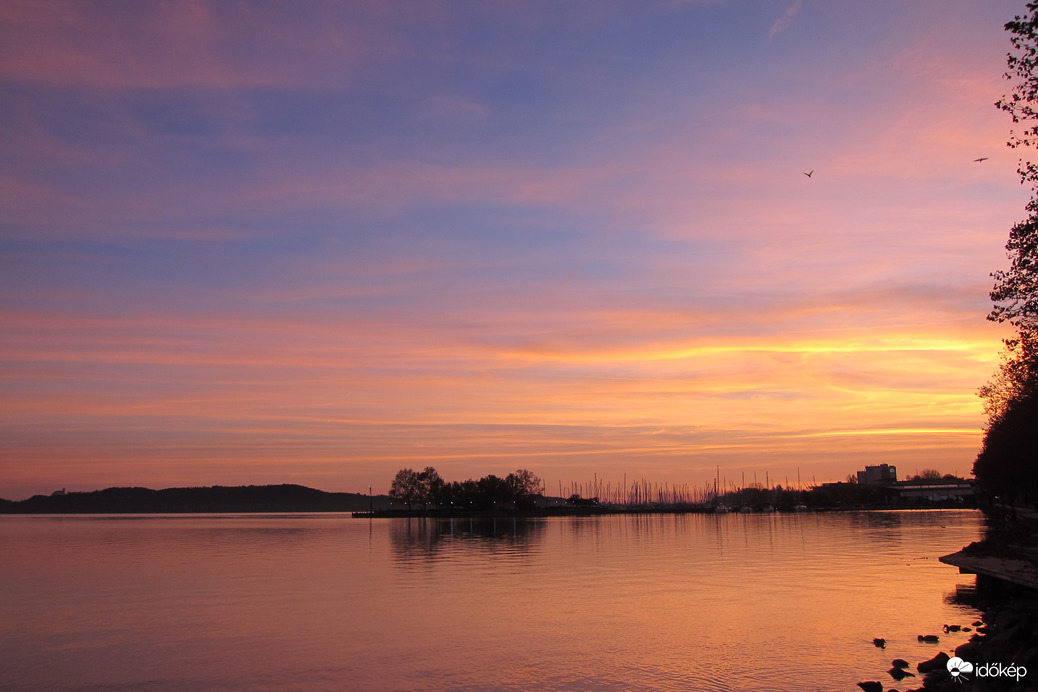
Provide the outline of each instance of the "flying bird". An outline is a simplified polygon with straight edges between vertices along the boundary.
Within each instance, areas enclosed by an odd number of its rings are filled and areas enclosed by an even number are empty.
[[[813,168],[810,172],[805,172],[804,175],[810,178],[811,178],[814,172]]]
[[[989,157],[982,157],[975,159],[972,161],[977,162],[982,162],[986,160],[988,160]]]

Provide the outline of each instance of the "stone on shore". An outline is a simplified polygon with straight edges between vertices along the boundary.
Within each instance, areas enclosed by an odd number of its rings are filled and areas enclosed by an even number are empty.
[[[956,657],[961,658],[966,661],[975,662],[980,660],[981,646],[979,637],[975,637],[957,647],[954,651]]]
[[[923,688],[926,690],[936,690],[947,689],[947,685],[952,685],[951,676],[946,667],[942,666],[941,668],[932,670],[924,675],[923,682]]]
[[[947,661],[951,658],[948,654],[942,651],[932,658],[917,665],[918,672],[925,674],[932,671],[946,669]]]

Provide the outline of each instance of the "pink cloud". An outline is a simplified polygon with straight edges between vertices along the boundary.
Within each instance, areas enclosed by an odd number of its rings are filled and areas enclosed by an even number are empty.
[[[110,7],[105,13],[98,6],[53,0],[42,2],[17,3],[6,13],[0,44],[0,74],[8,79],[58,84],[76,84],[110,88],[147,87],[216,87],[274,85],[341,85],[349,82],[358,55],[386,48],[385,38],[350,30],[347,24],[333,27],[317,21],[298,32],[307,15],[275,14],[253,5],[227,5],[196,0],[185,2],[150,2]],[[327,66],[315,73],[313,64]]]

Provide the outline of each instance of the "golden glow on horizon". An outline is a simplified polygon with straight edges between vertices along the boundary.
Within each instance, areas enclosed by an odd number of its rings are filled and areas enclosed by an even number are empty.
[[[545,348],[505,351],[501,357],[527,360],[572,363],[646,362],[660,360],[677,360],[728,354],[827,354],[911,352],[972,352],[985,361],[997,362],[997,352],[992,356],[990,340],[957,340],[946,337],[917,337],[909,334],[881,338],[857,337],[839,339],[783,342],[782,337],[776,337],[773,342],[763,342],[756,338],[742,343],[736,338],[731,343],[663,348],[648,346],[641,349],[593,350],[582,352],[569,352]]]
[[[843,430],[803,433],[796,436],[801,437],[832,437],[855,436],[888,435],[964,435],[972,437],[976,437],[978,433],[977,429],[967,428],[890,428],[874,430]]]

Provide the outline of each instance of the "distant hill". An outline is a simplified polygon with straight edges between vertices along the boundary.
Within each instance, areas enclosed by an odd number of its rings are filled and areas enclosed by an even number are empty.
[[[377,510],[389,508],[389,498],[384,495],[372,497],[356,493],[330,493],[298,485],[285,484],[260,486],[170,488],[159,490],[137,487],[119,487],[89,492],[70,492],[62,494],[38,495],[22,501],[0,500],[0,513],[15,514],[140,513],[242,513],[265,512],[340,512],[367,511],[371,505]]]

